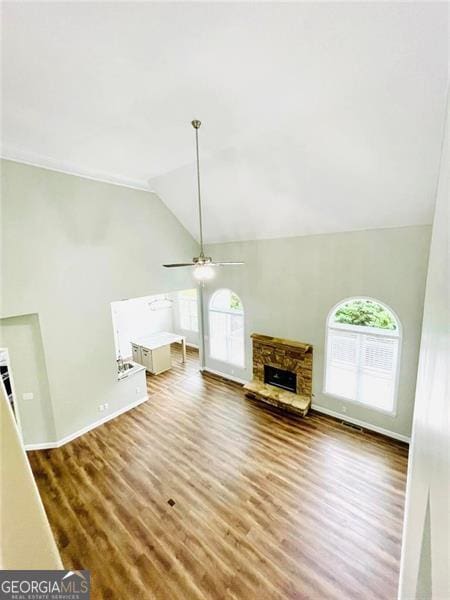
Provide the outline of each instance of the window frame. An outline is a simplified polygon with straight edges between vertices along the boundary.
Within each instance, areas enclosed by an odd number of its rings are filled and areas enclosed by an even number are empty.
[[[230,288],[222,287],[217,289],[210,295],[208,303],[208,316],[207,320],[208,326],[208,347],[209,357],[213,360],[236,368],[246,370],[246,349],[245,345],[246,335],[245,310],[241,297],[233,290]],[[234,316],[239,315],[242,317],[243,345],[243,360],[242,364],[220,359],[213,356],[211,352],[211,321],[210,316],[212,312]],[[212,303],[215,296],[222,291],[228,291],[238,297],[243,311],[240,313],[236,311],[223,309],[223,310],[212,308]]]
[[[342,300],[335,304],[328,313],[326,320],[324,358],[322,393],[327,396],[344,402],[353,404],[393,417],[397,416],[399,383],[401,366],[402,342],[403,335],[401,322],[396,312],[389,306],[383,302],[375,298],[367,296],[354,296]],[[329,329],[349,331],[354,333],[374,335],[384,338],[394,339],[398,340],[397,360],[396,371],[394,381],[393,406],[391,410],[379,408],[356,399],[349,398],[327,391],[326,387],[327,379],[328,357]],[[370,301],[379,305],[392,314],[396,322],[397,330],[392,330],[365,326],[344,324],[340,323],[332,323],[331,319],[340,307],[355,300],[365,300]]]
[[[187,290],[182,290],[177,293],[177,305],[178,317],[179,325],[181,330],[187,332],[195,333],[199,334],[199,328],[198,305],[198,290],[195,290],[196,294],[195,298],[182,297],[182,293]],[[195,304],[196,312],[197,329],[187,328],[182,327],[182,306],[184,303],[188,303],[191,305]],[[187,317],[191,325],[192,323],[193,313],[192,315],[190,311]]]

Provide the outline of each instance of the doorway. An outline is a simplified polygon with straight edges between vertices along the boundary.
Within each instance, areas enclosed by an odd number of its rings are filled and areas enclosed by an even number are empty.
[[[3,391],[11,408],[20,432],[21,434],[20,417],[16,401],[13,378],[10,360],[9,353],[7,348],[0,348],[0,380]]]

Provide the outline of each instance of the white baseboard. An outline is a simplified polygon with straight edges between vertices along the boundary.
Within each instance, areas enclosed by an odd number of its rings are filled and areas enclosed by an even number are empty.
[[[316,411],[359,426],[363,428],[406,443],[410,444],[410,438],[407,436],[373,425],[368,423],[331,410],[314,404],[312,404],[311,408]]]
[[[46,442],[34,444],[25,444],[23,448],[27,451],[40,450],[50,449],[59,447],[59,442],[54,441],[56,442]]]
[[[58,448],[105,423],[130,410],[136,407],[144,402],[148,399],[148,395],[145,396],[130,404],[106,416],[99,420],[94,422],[87,426],[55,442],[47,442],[36,444],[26,444],[24,447],[26,451]]]
[[[134,402],[75,432],[57,441],[52,441],[34,444],[26,444],[24,447],[26,451],[50,449],[58,448],[126,412],[140,405],[148,399],[148,394]],[[410,438],[406,436],[368,423],[331,410],[314,404],[310,407],[316,411],[359,426],[363,428],[409,444]],[[244,385],[248,381],[218,371],[202,367],[201,371],[207,373]]]
[[[227,379],[233,382],[238,383],[243,385],[247,383],[247,381],[233,376],[226,373],[224,373],[208,368],[204,367],[199,370],[202,372],[209,373],[213,375],[215,375],[224,379]]]

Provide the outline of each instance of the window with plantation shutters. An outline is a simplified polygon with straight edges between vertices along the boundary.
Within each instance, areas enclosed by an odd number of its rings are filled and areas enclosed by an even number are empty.
[[[209,348],[211,358],[240,367],[245,367],[244,344],[244,310],[240,299],[232,290],[226,289],[220,289],[214,293],[210,300],[209,309]]]
[[[373,300],[365,299],[356,299],[346,301],[333,310],[328,319],[327,333],[325,380],[325,392],[344,399],[361,403],[376,409],[389,412],[394,412],[400,341],[399,323],[390,309]]]

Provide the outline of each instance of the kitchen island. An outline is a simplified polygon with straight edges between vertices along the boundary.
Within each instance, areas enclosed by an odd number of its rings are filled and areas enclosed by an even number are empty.
[[[171,368],[172,364],[170,347],[172,343],[182,343],[182,362],[186,362],[186,340],[185,336],[169,332],[158,332],[131,340],[133,361],[144,366],[146,370],[153,374],[158,374]]]

